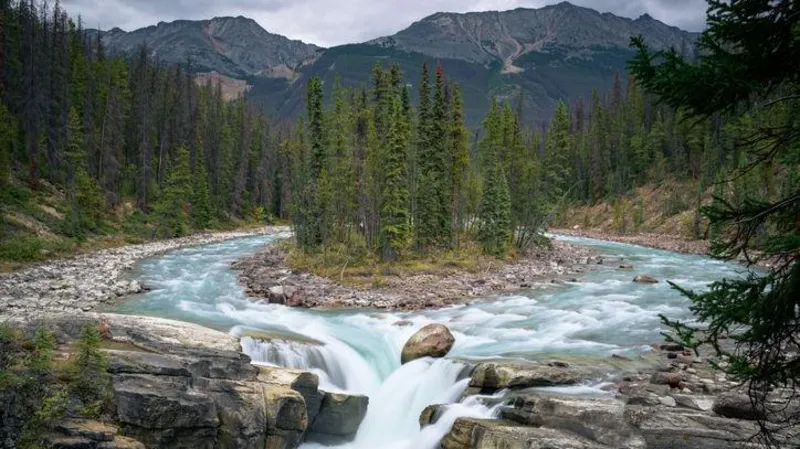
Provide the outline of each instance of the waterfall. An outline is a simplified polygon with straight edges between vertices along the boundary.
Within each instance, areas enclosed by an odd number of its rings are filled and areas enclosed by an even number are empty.
[[[242,351],[250,357],[254,363],[300,369],[318,374],[320,383],[320,389],[331,392],[343,392],[365,394],[375,390],[381,384],[373,368],[356,352],[345,344],[333,339],[325,342],[321,345],[285,340],[273,340],[267,341],[247,337],[241,338]]]

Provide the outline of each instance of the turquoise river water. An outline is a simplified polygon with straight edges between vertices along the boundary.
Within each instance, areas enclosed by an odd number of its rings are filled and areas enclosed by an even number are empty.
[[[713,280],[741,276],[745,269],[734,264],[636,246],[575,237],[555,237],[572,243],[589,246],[603,255],[608,264],[587,271],[578,283],[549,284],[515,294],[479,299],[469,304],[442,309],[408,313],[368,310],[312,311],[250,301],[239,285],[229,263],[270,243],[275,236],[256,236],[177,251],[140,262],[136,275],[153,290],[120,304],[118,312],[163,317],[193,322],[237,334],[243,326],[288,334],[301,334],[325,343],[323,347],[283,341],[268,343],[244,338],[241,345],[254,362],[307,369],[318,373],[322,389],[367,394],[371,405],[354,441],[336,447],[359,449],[364,448],[422,449],[435,447],[458,416],[490,417],[497,411],[486,398],[468,397],[458,402],[469,381],[463,378],[463,361],[496,358],[546,360],[555,356],[603,360],[614,354],[633,356],[649,351],[651,343],[662,340],[659,313],[672,318],[689,318],[688,301],[662,281],[669,280],[687,288],[702,289]],[[435,322],[446,324],[456,336],[456,344],[446,359],[422,359],[400,366],[400,352],[405,341],[422,326]],[[420,429],[417,421],[421,411],[429,404],[451,404],[437,424]],[[601,394],[602,378],[596,384],[566,389],[568,393]],[[650,274],[663,282],[653,285],[633,283],[631,278],[638,273]],[[622,260],[636,268],[633,272],[615,269]],[[409,320],[413,325],[403,327],[392,325],[399,320]],[[304,449],[325,447],[317,443],[306,443]]]

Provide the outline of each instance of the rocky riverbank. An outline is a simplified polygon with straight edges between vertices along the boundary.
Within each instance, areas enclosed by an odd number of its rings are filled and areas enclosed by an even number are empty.
[[[68,414],[45,428],[37,429],[41,447],[56,449],[104,448],[108,449],[225,448],[258,448],[295,449],[307,438],[352,437],[364,417],[368,401],[365,396],[328,393],[319,389],[317,374],[284,368],[253,365],[249,357],[241,352],[238,339],[230,335],[192,324],[155,318],[88,313],[54,314],[43,319],[15,319],[6,324],[22,329],[29,339],[38,328],[50,329],[58,337],[58,353],[69,353],[84,326],[93,325],[102,330],[103,340],[101,347],[107,358],[107,413],[89,418]],[[26,422],[32,418],[19,397],[20,390],[0,390],[4,408],[0,416],[0,448],[17,449],[16,440]]]
[[[0,275],[0,316],[12,317],[43,313],[50,313],[70,311],[90,311],[103,304],[125,295],[140,293],[146,288],[137,281],[128,278],[128,273],[138,260],[181,248],[219,242],[235,238],[288,231],[284,227],[266,227],[243,231],[197,234],[187,237],[103,250],[93,253],[36,265],[11,273]]]
[[[541,364],[521,364],[498,362],[481,363],[474,368],[466,395],[480,395],[489,407],[498,400],[490,395],[502,390],[506,392],[494,419],[458,418],[440,444],[443,449],[507,448],[546,449],[691,449],[766,448],[755,437],[763,425],[775,431],[775,447],[796,448],[800,441],[795,431],[778,427],[782,418],[800,410],[800,404],[786,393],[774,392],[771,405],[784,415],[767,415],[755,408],[739,385],[711,367],[710,358],[697,357],[674,344],[655,345],[655,365],[637,369],[633,360],[614,358],[617,369],[610,372],[598,365],[582,366],[556,362]],[[564,388],[595,383],[602,372],[611,382],[593,394],[568,394]],[[421,427],[435,423],[447,413],[449,405],[433,405],[425,409],[420,416]],[[546,388],[560,386],[560,391]]]
[[[571,236],[592,238],[602,240],[636,245],[680,253],[684,254],[703,255],[707,255],[709,250],[709,242],[705,240],[689,240],[674,236],[660,234],[646,233],[640,233],[632,235],[619,235],[600,232],[592,230],[576,229],[557,229],[551,230],[552,233]]]
[[[239,279],[250,297],[259,300],[296,307],[313,308],[370,308],[400,310],[417,310],[429,308],[438,308],[457,303],[467,302],[472,298],[484,297],[533,288],[546,283],[573,280],[596,264],[595,254],[587,248],[555,241],[551,250],[543,250],[523,259],[509,263],[498,261],[496,266],[480,272],[431,273],[426,272],[408,275],[400,275],[388,272],[381,276],[380,283],[367,287],[347,285],[309,273],[292,271],[286,263],[287,248],[279,246],[268,246],[262,252],[246,257],[231,266],[240,272]]]

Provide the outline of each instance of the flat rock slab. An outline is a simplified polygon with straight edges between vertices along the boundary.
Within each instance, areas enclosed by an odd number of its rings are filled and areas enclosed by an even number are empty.
[[[603,449],[607,449],[602,446],[594,444],[576,435],[567,433],[552,429],[521,426],[513,421],[464,418],[458,418],[450,431],[441,442],[441,449]]]
[[[514,388],[518,389],[534,387],[544,387],[574,385],[590,377],[588,369],[561,364],[552,365],[525,365],[497,362],[486,362],[478,365],[473,372],[469,386],[484,391],[494,391],[507,388]]]

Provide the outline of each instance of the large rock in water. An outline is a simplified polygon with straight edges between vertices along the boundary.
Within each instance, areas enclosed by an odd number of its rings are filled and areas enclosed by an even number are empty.
[[[401,363],[404,364],[420,358],[427,357],[441,358],[448,354],[455,342],[455,338],[446,326],[439,324],[431,324],[422,328],[407,341],[402,351],[401,358]]]
[[[355,435],[366,414],[369,401],[368,396],[341,394],[325,392],[319,412],[309,430],[312,433],[328,435],[349,438]]]

